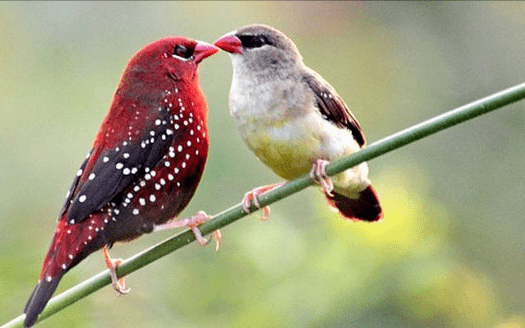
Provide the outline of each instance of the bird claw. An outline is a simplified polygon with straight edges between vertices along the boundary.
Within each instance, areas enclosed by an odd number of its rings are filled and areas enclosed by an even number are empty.
[[[203,211],[200,211],[194,216],[183,220],[188,224],[186,224],[192,231],[196,237],[197,242],[202,246],[206,246],[212,239],[207,239],[203,237],[201,231],[197,226],[211,219],[212,218]],[[213,238],[216,244],[215,250],[218,251],[220,246],[220,241],[222,237],[220,230],[215,230],[213,234]]]
[[[211,239],[207,239],[201,235],[203,234],[198,227],[198,226],[212,218],[203,211],[199,211],[192,217],[179,220],[173,220],[164,224],[155,227],[154,231],[173,229],[173,228],[188,227],[194,234],[198,243],[203,246],[207,245]],[[215,250],[218,251],[219,249],[220,243],[222,236],[219,230],[215,230],[213,233],[213,238],[216,244]]]
[[[126,284],[125,278],[118,278],[118,276],[116,272],[116,268],[124,261],[121,259],[117,259],[113,260],[114,269],[110,269],[110,273],[112,280],[112,285],[115,290],[119,293],[119,296],[128,294],[130,292],[131,288],[127,287]]]
[[[251,214],[251,207],[253,206],[258,209],[261,209],[261,205],[259,199],[259,195],[265,192],[275,188],[283,184],[278,182],[277,184],[269,185],[256,188],[246,193],[243,198],[242,203],[243,211],[247,214]],[[269,219],[270,213],[270,207],[265,205],[262,209],[262,215],[260,219],[261,221],[265,221]]]
[[[334,188],[333,183],[330,177],[326,173],[325,167],[330,163],[327,161],[322,159],[318,159],[313,165],[311,170],[309,174],[310,178],[315,182],[320,184],[326,195],[333,196],[332,192]]]
[[[110,274],[113,288],[120,294],[118,295],[124,295],[129,293],[130,288],[126,286],[125,278],[119,278],[116,269],[123,261],[122,259],[111,259],[109,252],[106,246],[104,246],[103,251],[104,258],[105,262]]]
[[[199,228],[195,226],[196,227],[190,227],[190,228],[196,237],[197,242],[202,246],[206,246],[211,240],[213,238],[215,241],[215,251],[218,251],[220,247],[220,242],[222,238],[222,234],[221,234],[220,230],[216,230],[213,232],[213,236],[212,238],[208,239],[202,236],[202,234]]]
[[[257,188],[245,194],[242,202],[243,208],[244,213],[249,214],[252,212],[250,208],[251,208],[253,204],[257,209],[261,209],[260,200],[259,202],[258,195],[263,192],[257,192]],[[269,206],[266,206],[262,207],[262,215],[260,218],[261,221],[265,221],[268,220],[270,213],[270,208]]]

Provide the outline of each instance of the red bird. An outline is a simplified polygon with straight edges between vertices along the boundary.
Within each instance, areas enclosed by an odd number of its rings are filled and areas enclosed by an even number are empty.
[[[60,215],[52,242],[44,261],[38,283],[25,307],[25,327],[32,326],[52,295],[63,275],[91,253],[103,248],[106,263],[111,272],[114,287],[122,293],[127,292],[125,285],[118,279],[115,269],[119,262],[110,259],[106,249],[118,241],[128,241],[157,229],[180,213],[190,201],[201,178],[206,162],[208,150],[207,103],[198,81],[197,70],[199,62],[219,51],[216,47],[203,42],[180,37],[167,37],[149,44],[133,56],[125,69],[113,98],[109,111],[103,121],[85,161],[77,172]],[[167,226],[189,225],[196,234],[200,242],[205,242],[196,226],[206,218],[200,212],[197,216]]]

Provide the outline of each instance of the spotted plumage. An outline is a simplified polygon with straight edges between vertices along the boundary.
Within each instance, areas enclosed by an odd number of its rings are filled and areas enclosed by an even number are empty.
[[[85,160],[78,170],[67,194],[66,201],[60,213],[52,242],[44,261],[39,281],[24,310],[26,327],[32,326],[64,274],[91,253],[103,247],[110,247],[117,241],[132,240],[177,216],[190,201],[200,180],[206,161],[208,150],[207,104],[198,82],[197,67],[200,61],[216,52],[216,47],[182,37],[168,37],[152,43],[141,50],[130,60],[118,86],[108,113],[105,118]]]

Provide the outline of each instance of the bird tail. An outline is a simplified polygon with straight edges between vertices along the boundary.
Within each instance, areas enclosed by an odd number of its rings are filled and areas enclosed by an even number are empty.
[[[24,309],[24,312],[26,316],[24,322],[24,327],[32,327],[37,320],[38,316],[42,311],[56,289],[60,280],[65,272],[61,272],[60,274],[56,276],[51,279],[43,278],[45,279],[40,279],[37,285],[33,291]]]
[[[37,320],[38,316],[42,311],[58,286],[59,282],[64,274],[68,271],[71,266],[67,266],[63,267],[59,266],[58,261],[65,263],[63,254],[67,254],[68,245],[64,241],[65,233],[64,229],[65,221],[60,221],[57,227],[51,244],[44,260],[40,276],[38,282],[29,299],[24,309],[25,316],[24,327],[31,327]]]
[[[67,225],[66,220],[60,220],[55,232],[53,239],[43,263],[42,270],[38,282],[29,299],[24,309],[25,316],[24,327],[31,327],[37,320],[38,316],[42,311],[50,299],[57,287],[63,275],[76,265],[83,259],[90,254],[103,246],[103,239],[98,237],[92,238],[87,242],[85,237],[81,232],[90,232],[82,224],[72,225]]]
[[[340,214],[347,219],[354,220],[362,220],[371,222],[379,220],[383,218],[383,213],[380,205],[379,198],[374,188],[370,185],[359,193],[359,196],[356,200],[332,191],[332,195],[326,194],[328,205],[339,211]]]

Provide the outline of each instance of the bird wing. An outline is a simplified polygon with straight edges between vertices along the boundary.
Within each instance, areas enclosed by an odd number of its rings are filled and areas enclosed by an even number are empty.
[[[332,122],[338,126],[346,128],[350,130],[357,143],[362,147],[366,144],[366,139],[360,126],[357,120],[347,107],[344,101],[329,84],[321,76],[311,69],[308,69],[303,76],[303,79],[314,94],[317,106],[324,118]]]
[[[64,206],[60,214],[59,219],[65,215],[70,224],[78,223],[88,218],[91,213],[99,210],[107,204],[111,202],[128,186],[132,183],[147,175],[163,157],[176,134],[171,128],[173,120],[168,110],[164,109],[154,114],[154,119],[143,120],[153,122],[151,125],[143,128],[144,134],[134,140],[129,140],[127,133],[123,141],[111,148],[95,147],[90,150],[87,158],[81,166],[71,186]],[[104,145],[106,140],[96,144]]]

